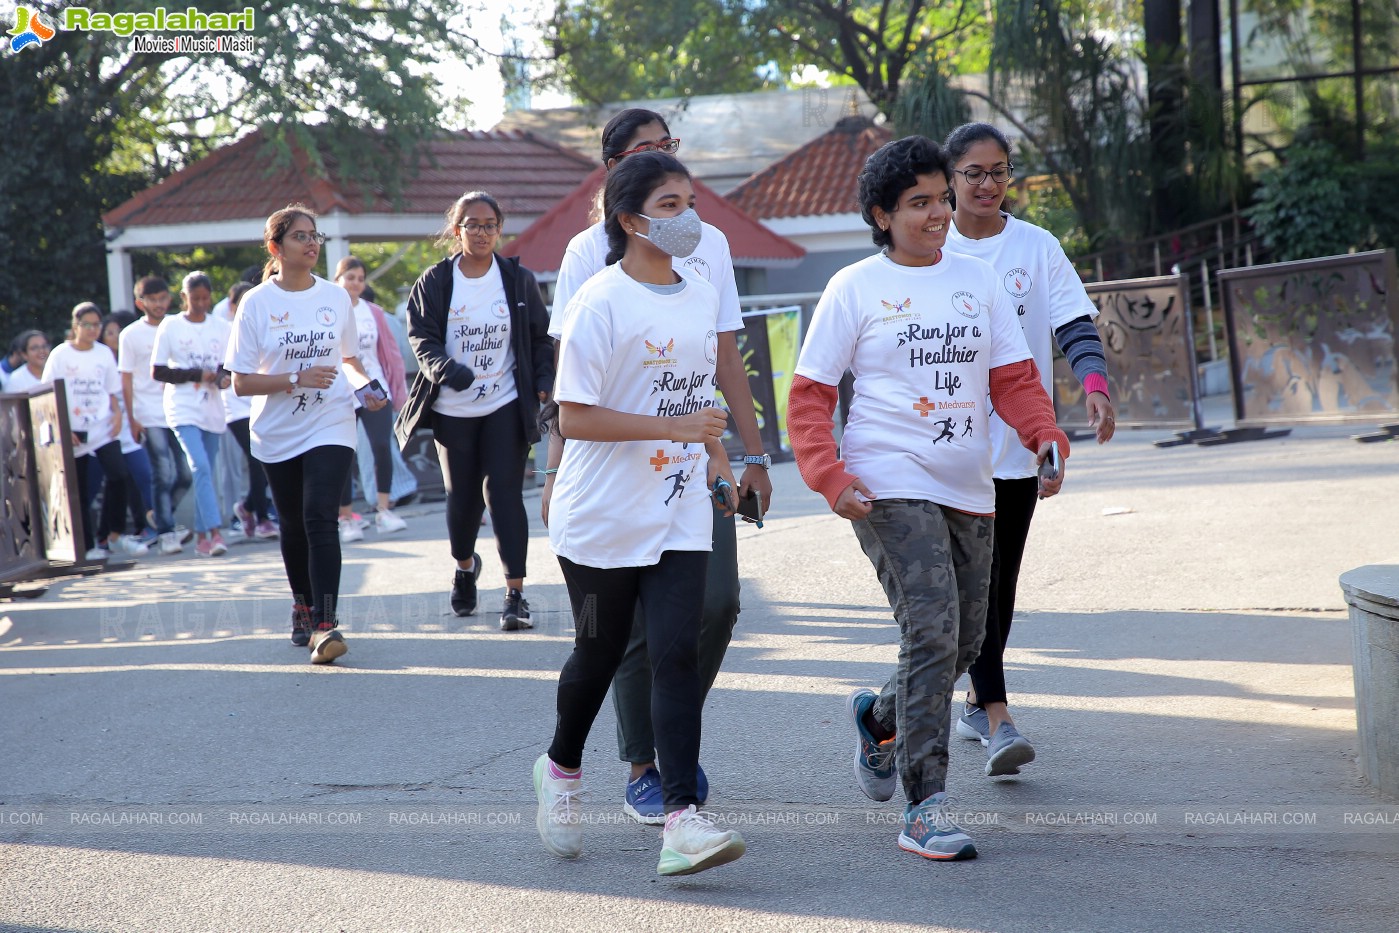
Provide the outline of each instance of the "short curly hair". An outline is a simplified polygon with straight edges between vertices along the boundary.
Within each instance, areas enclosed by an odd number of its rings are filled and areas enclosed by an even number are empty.
[[[871,229],[872,240],[877,247],[884,248],[892,246],[892,236],[888,231],[880,229],[872,213],[877,206],[887,213],[893,213],[903,192],[916,185],[918,175],[940,173],[950,182],[952,163],[936,142],[923,136],[914,135],[887,143],[868,157],[857,180],[861,215]]]

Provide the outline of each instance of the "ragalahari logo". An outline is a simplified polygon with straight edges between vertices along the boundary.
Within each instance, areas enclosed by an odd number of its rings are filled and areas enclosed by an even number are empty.
[[[9,41],[12,52],[18,52],[30,45],[41,45],[55,36],[56,31],[44,22],[38,11],[32,11],[27,7],[21,6],[17,8],[15,26],[8,32],[13,38]]]

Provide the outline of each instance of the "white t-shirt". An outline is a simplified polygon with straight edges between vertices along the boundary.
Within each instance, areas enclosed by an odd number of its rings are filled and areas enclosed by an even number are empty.
[[[367,301],[361,300],[353,306],[359,345],[358,357],[369,379],[378,380],[387,392],[389,388],[379,361],[377,347],[379,339],[378,325]]]
[[[343,288],[314,275],[311,289],[290,293],[270,279],[243,295],[224,365],[233,373],[287,374],[313,366],[340,366],[344,358],[358,354],[358,339],[349,297]],[[356,426],[352,388],[343,373],[325,390],[297,387],[291,392],[252,396],[251,447],[254,457],[265,463],[283,462],[321,445],[356,447]]]
[[[1053,333],[1058,327],[1085,315],[1096,319],[1098,312],[1055,235],[1041,228],[1004,213],[1006,225],[999,234],[981,239],[970,239],[960,234],[954,225],[949,231],[946,250],[980,258],[992,265],[1017,314],[1047,393],[1053,398]],[[1037,471],[1035,455],[1020,443],[1017,433],[992,411],[991,436],[993,443],[993,476],[1004,479],[1033,477]]]
[[[43,381],[41,376],[34,376],[27,365],[23,365],[8,376],[4,384],[4,391],[11,392],[22,392]]]
[[[486,416],[519,398],[514,369],[516,365],[512,339],[512,321],[498,262],[493,257],[489,270],[480,278],[469,278],[462,273],[459,264],[453,263],[453,287],[447,323],[446,348],[455,361],[472,369],[475,374],[475,381],[463,392],[443,386],[433,406],[434,411],[448,416],[477,418]]]
[[[562,338],[556,399],[646,415],[678,416],[715,404],[718,294],[706,283],[689,279],[676,295],[655,294],[615,265],[587,281],[575,296]],[[569,440],[560,465],[551,502],[549,532],[554,552],[576,563],[599,568],[655,565],[666,550],[707,551],[712,547],[712,501],[707,486],[707,457],[704,445],[655,440],[603,442]]]
[[[53,349],[47,361],[40,381],[64,380],[70,420],[70,431],[87,432],[87,441],[74,449],[74,457],[82,457],[115,439],[111,427],[112,410],[111,397],[120,398],[121,386],[115,358],[107,346],[96,342],[88,351],[79,351],[71,343],[65,342]]]
[[[153,379],[151,365],[158,325],[151,325],[145,316],[123,329],[119,335],[119,372],[132,374],[132,416],[145,427],[168,427],[164,412],[164,384]]]
[[[880,253],[842,269],[829,282],[817,306],[795,372],[825,385],[837,385],[847,368],[855,374],[854,397],[842,442],[846,471],[859,477],[876,497],[928,500],[970,513],[989,514],[995,510],[988,428],[990,369],[1031,358],[1013,308],[993,269],[981,260],[945,252],[940,262],[930,267],[902,267]]]
[[[717,332],[731,332],[744,329],[729,244],[726,237],[719,229],[703,222],[700,243],[690,257],[673,259],[673,267],[677,272],[706,282],[716,289],[720,302]],[[573,296],[587,280],[606,267],[606,258],[609,248],[604,224],[599,222],[574,236],[567,247],[556,281],[549,332],[550,337],[560,339],[564,328],[564,313]]]
[[[163,365],[178,369],[217,370],[223,362],[228,347],[231,328],[226,320],[208,314],[201,323],[194,323],[184,314],[166,316],[158,329],[155,348],[152,355],[152,365]],[[185,382],[181,383],[164,383],[164,408],[166,424],[172,428],[191,425],[212,433],[224,433],[226,421],[220,392],[216,385],[204,382]]]

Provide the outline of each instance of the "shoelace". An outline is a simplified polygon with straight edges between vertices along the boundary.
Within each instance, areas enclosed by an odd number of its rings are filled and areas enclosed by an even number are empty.
[[[550,807],[549,820],[560,823],[569,823],[577,808],[577,816],[581,817],[581,798],[585,792],[582,788],[571,790],[564,790],[555,794],[555,798]],[[556,813],[561,809],[562,813]]]
[[[895,744],[892,740],[887,742],[874,744],[868,756],[870,767],[874,770],[883,770],[888,768],[892,763],[895,753]]]
[[[952,798],[946,797],[939,803],[924,810],[925,814],[930,818],[935,830],[942,832],[960,832],[960,828],[952,820],[947,811],[953,802]]]
[[[710,815],[700,811],[692,806],[679,814],[672,829],[677,830],[684,828],[704,833],[713,833],[718,832]],[[661,835],[663,839],[666,826],[663,826]]]

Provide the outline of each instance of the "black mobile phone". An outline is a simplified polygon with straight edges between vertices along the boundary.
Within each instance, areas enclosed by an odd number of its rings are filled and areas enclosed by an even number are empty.
[[[763,524],[762,516],[763,514],[761,494],[755,489],[750,489],[749,495],[739,498],[737,514],[745,521],[756,524],[757,528],[762,528]]]
[[[388,395],[386,391],[377,379],[372,379],[370,382],[355,391],[356,398],[360,401],[361,405],[367,407],[367,403],[370,398],[375,398],[381,401],[388,401]]]

